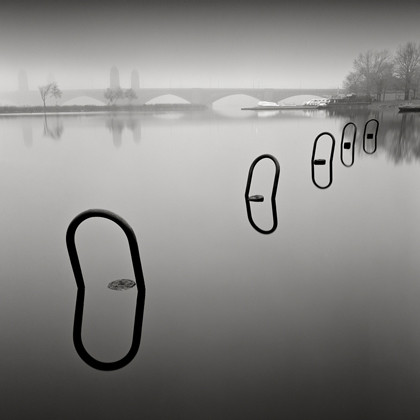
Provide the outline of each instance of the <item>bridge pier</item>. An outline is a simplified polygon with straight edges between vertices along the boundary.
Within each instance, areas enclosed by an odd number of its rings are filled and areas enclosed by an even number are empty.
[[[191,94],[191,103],[194,104],[203,104],[204,101],[202,89],[198,88],[193,88]]]

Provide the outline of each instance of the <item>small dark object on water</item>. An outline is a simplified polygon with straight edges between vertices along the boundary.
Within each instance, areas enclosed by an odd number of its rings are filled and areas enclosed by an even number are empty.
[[[248,197],[248,201],[259,202],[263,202],[264,200],[264,196],[262,195],[253,195]]]
[[[405,105],[399,106],[399,111],[402,112],[420,112],[420,104],[409,104]]]
[[[372,133],[368,133],[367,135],[367,139],[373,139],[373,134]]]
[[[118,290],[116,291],[126,290],[131,288],[135,286],[136,284],[137,283],[132,280],[128,279],[119,279],[121,280],[116,280],[111,282],[108,284],[108,288],[112,290]]]
[[[315,159],[313,162],[314,165],[324,165],[326,164],[326,160],[324,159]]]
[[[350,149],[351,147],[351,143],[349,142],[345,142],[343,146],[344,146],[344,149]]]

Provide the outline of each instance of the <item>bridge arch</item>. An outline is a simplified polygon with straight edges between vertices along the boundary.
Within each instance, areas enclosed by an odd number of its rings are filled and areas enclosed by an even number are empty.
[[[236,94],[227,94],[222,96],[216,100],[212,103],[213,108],[233,106],[242,106],[240,107],[256,106],[261,99],[255,96],[247,94],[238,93]]]
[[[61,105],[67,106],[76,105],[104,105],[106,104],[105,100],[100,100],[91,96],[83,95],[82,95],[67,100],[62,102]]]
[[[280,100],[279,103],[285,105],[290,104],[297,105],[301,105],[308,101],[312,99],[324,99],[326,96],[313,95],[309,94],[308,95],[304,94],[300,95],[294,95]]]
[[[172,94],[168,93],[170,94],[164,94],[156,96],[146,101],[145,104],[191,104],[190,100],[189,100],[182,96],[177,94]]]

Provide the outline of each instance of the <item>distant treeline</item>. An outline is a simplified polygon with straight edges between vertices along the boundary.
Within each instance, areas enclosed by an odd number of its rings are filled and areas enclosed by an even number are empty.
[[[174,110],[181,111],[205,110],[207,106],[195,104],[145,104],[143,105],[81,105],[45,106],[0,106],[0,113],[6,114],[29,113],[51,113],[90,112],[122,112],[139,111],[143,112],[172,111]]]
[[[344,88],[349,93],[363,94],[373,96],[378,100],[384,99],[387,92],[404,92],[404,99],[408,99],[417,98],[420,91],[420,44],[418,45],[413,42],[409,42],[399,46],[396,52],[392,54],[387,50],[375,51],[377,50],[370,50],[364,53],[360,53],[357,58],[353,60],[353,69],[347,76],[344,82]]]

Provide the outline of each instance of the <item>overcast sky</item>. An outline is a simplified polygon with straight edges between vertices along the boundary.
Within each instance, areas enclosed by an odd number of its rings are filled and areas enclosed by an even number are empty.
[[[138,69],[140,76],[140,85],[146,87],[237,87],[338,87],[351,69],[353,60],[359,53],[371,49],[388,49],[392,52],[401,44],[411,40],[420,43],[420,7],[418,1],[405,0],[389,3],[385,1],[337,1],[296,0],[287,4],[280,1],[188,1],[85,1],[2,1],[0,12],[0,90],[13,90],[17,88],[17,74],[20,69],[27,70],[30,88],[35,89],[46,81],[51,72],[61,88],[105,88],[109,83],[109,70],[114,64],[119,68],[122,87],[129,87],[131,69]]]

